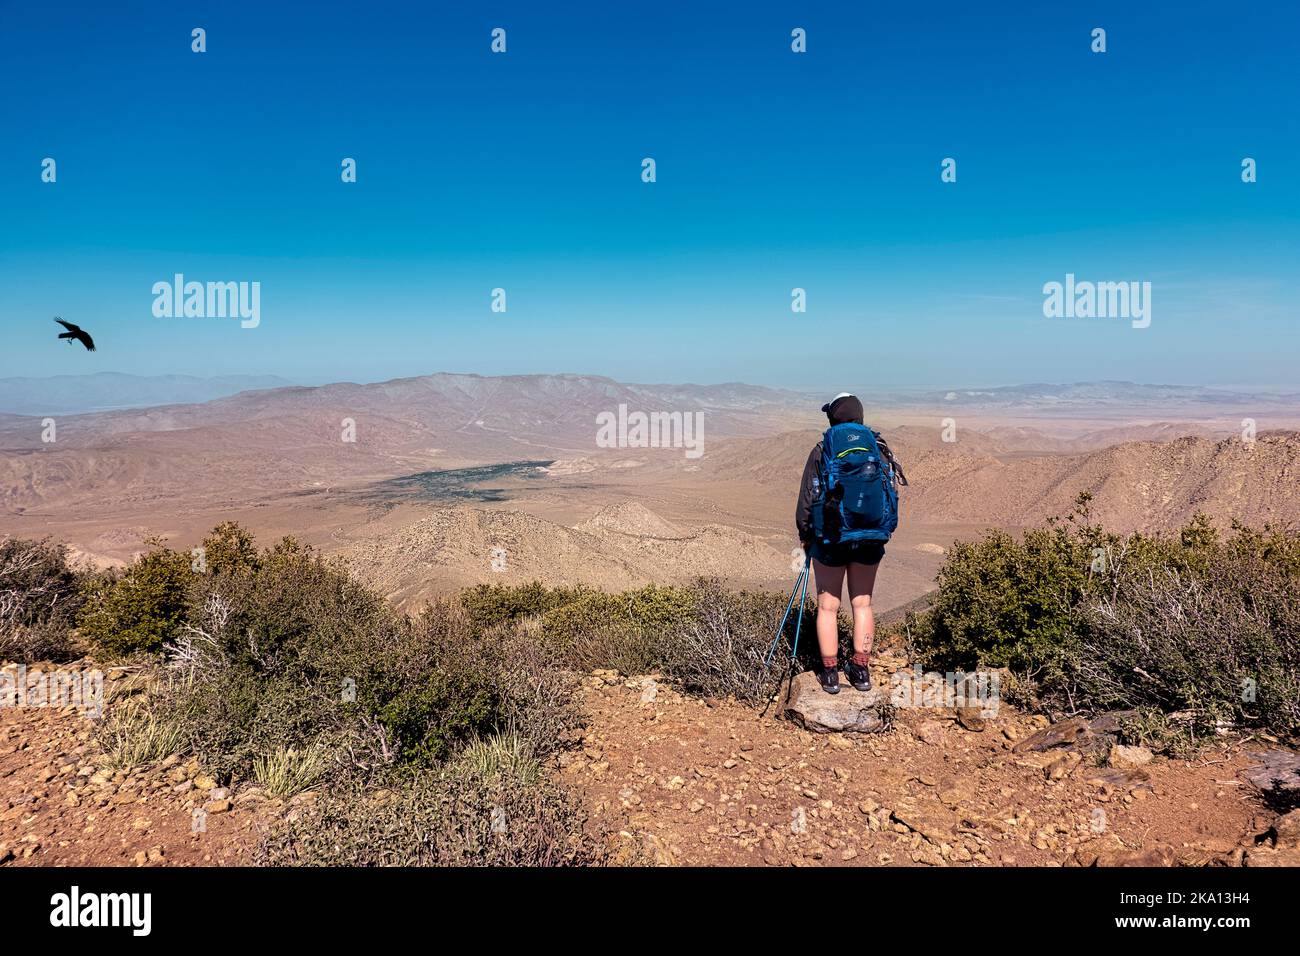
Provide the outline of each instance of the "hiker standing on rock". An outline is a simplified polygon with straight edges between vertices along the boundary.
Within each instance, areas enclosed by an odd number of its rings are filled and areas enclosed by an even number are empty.
[[[871,599],[879,566],[898,519],[896,484],[907,485],[906,477],[883,438],[864,424],[862,402],[850,393],[842,393],[822,407],[831,425],[810,453],[803,472],[795,516],[799,537],[815,576],[818,610],[816,628],[822,665],[817,675],[824,691],[834,694],[839,692],[839,653],[837,619],[846,575],[853,617],[853,654],[845,663],[846,676],[854,688],[864,692],[871,689],[869,663],[874,631],[874,616]]]

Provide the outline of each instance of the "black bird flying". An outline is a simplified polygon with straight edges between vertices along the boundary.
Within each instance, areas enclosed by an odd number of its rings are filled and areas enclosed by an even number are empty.
[[[55,321],[65,327],[69,331],[59,334],[58,338],[68,340],[68,344],[71,345],[73,340],[80,342],[89,351],[95,351],[95,346],[92,337],[78,326],[55,317]]]

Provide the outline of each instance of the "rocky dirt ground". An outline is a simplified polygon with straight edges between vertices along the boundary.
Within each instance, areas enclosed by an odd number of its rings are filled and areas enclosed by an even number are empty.
[[[734,702],[688,699],[657,679],[597,671],[581,689],[589,717],[581,748],[561,755],[557,772],[588,802],[594,828],[608,836],[618,860],[666,865],[974,865],[1300,865],[1300,810],[1281,816],[1243,776],[1259,765],[1255,745],[1235,741],[1212,748],[1190,763],[1125,749],[1105,767],[1079,742],[1097,737],[1078,721],[1054,725],[1003,706],[997,716],[979,720],[950,710],[898,709],[891,729],[873,734],[816,734]],[[285,802],[248,785],[228,793],[193,760],[172,759],[127,773],[104,768],[88,718],[74,708],[0,708],[0,865],[249,865],[264,828],[317,796],[308,792]],[[901,662],[882,655],[874,670],[878,687]],[[109,672],[109,701],[130,674]]]
[[[293,807],[249,786],[232,795],[203,772],[196,761],[170,758],[152,766],[127,772],[104,769],[90,719],[75,707],[0,707],[0,865],[90,865],[95,866],[248,865],[261,829],[278,814],[292,812]],[[119,669],[106,675],[106,699],[111,702],[132,677]],[[298,803],[315,798],[309,794],[294,798]]]
[[[898,709],[892,730],[873,734],[814,734],[730,701],[702,701],[682,696],[650,677],[624,678],[611,672],[596,672],[583,688],[591,721],[581,752],[563,759],[562,773],[586,793],[597,825],[616,834],[623,853],[645,853],[662,865],[917,865],[1026,866],[1135,865],[1300,865],[1300,814],[1292,813],[1274,830],[1278,816],[1239,775],[1256,761],[1241,743],[1214,748],[1191,762],[1152,757],[1138,748],[1126,748],[1111,768],[1071,747],[1075,725],[1046,730],[1047,719],[1019,714],[1004,705],[996,717],[963,725],[952,710]],[[887,687],[889,673],[904,662],[881,657],[872,680]]]

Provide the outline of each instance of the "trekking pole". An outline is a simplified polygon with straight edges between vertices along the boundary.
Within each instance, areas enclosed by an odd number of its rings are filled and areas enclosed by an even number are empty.
[[[796,630],[787,671],[789,682],[788,696],[793,687],[794,669],[797,657],[798,647],[802,624],[805,613],[809,576],[806,566],[803,582],[803,589],[798,602],[798,616],[796,624]],[[780,689],[780,681],[776,688]]]
[[[805,564],[796,580],[785,612],[779,624],[772,642],[764,659],[765,670],[769,667],[774,656],[775,650],[795,602],[795,599],[802,585],[806,595],[806,583],[810,565],[810,557],[806,557]]]
[[[809,556],[806,560],[805,567],[803,574],[803,591],[799,600],[799,614],[797,619],[795,637],[792,645],[791,660],[792,665],[797,656],[797,652],[807,594],[808,582],[809,575],[808,571],[811,558]]]
[[[809,555],[801,572],[795,583],[788,605],[766,657],[764,667],[766,671],[774,655],[776,646],[783,633],[785,625],[798,597],[799,603],[799,615],[796,625],[796,634],[786,672],[781,675],[776,686],[778,692],[788,673],[793,678],[792,672],[797,653],[798,640],[804,612],[811,559]],[[769,699],[759,717],[765,716],[773,700]]]

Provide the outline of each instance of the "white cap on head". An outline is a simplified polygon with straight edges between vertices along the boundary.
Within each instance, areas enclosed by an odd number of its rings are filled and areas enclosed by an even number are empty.
[[[855,397],[852,393],[846,392],[841,392],[822,406],[821,411],[825,413],[829,411],[832,405],[837,401],[843,398],[850,398]]]

